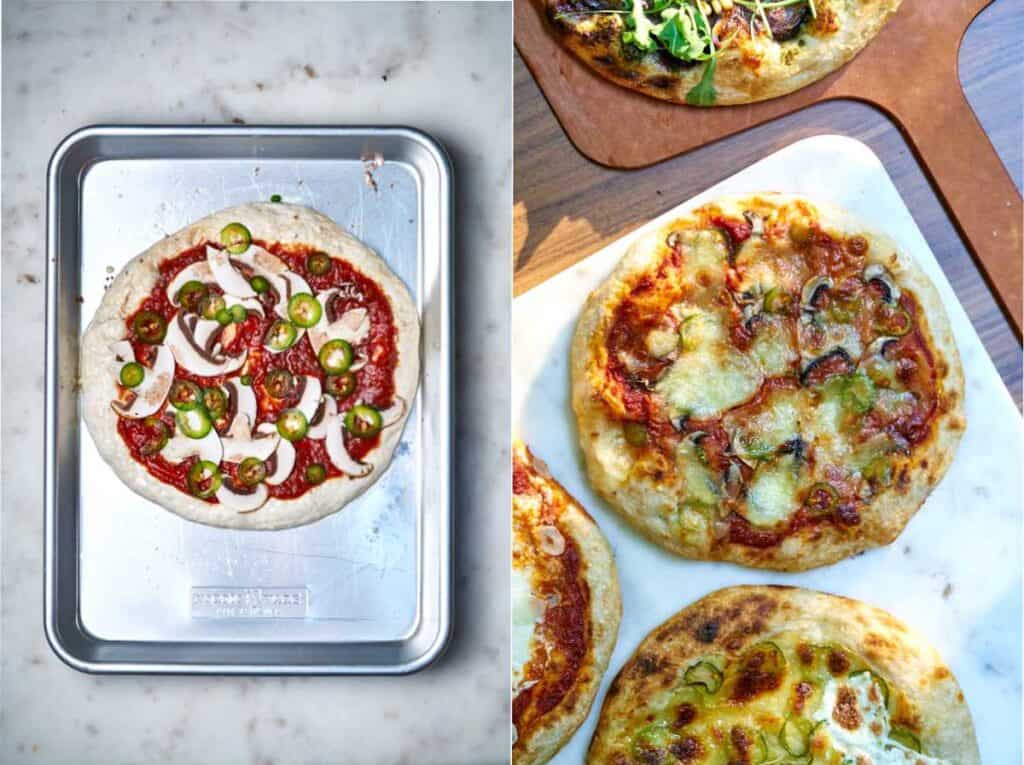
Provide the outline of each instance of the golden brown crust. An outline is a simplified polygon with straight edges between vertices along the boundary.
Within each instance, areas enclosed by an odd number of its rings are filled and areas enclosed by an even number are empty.
[[[639,530],[660,545],[682,556],[698,559],[727,560],[755,567],[795,571],[826,565],[869,548],[890,543],[895,539],[948,469],[965,426],[963,373],[949,322],[937,292],[921,268],[886,235],[866,230],[862,224],[840,209],[791,195],[764,194],[724,197],[667,224],[637,241],[605,282],[587,300],[577,326],[571,351],[572,399],[589,478],[594,488]],[[824,229],[846,236],[861,235],[870,243],[866,262],[883,264],[902,287],[913,294],[920,307],[920,327],[926,344],[934,358],[938,404],[931,433],[894,475],[891,485],[870,499],[855,525],[830,524],[801,527],[777,544],[765,546],[731,543],[708,528],[684,538],[668,520],[677,509],[681,499],[672,487],[647,474],[640,478],[634,473],[634,453],[625,440],[618,413],[609,410],[608,397],[591,371],[607,366],[607,350],[603,350],[612,312],[639,274],[646,273],[660,261],[668,235],[677,230],[703,225],[709,209],[741,219],[744,210],[787,210],[791,208],[805,210],[816,216]]]
[[[652,631],[642,642],[617,675],[606,694],[587,760],[590,765],[630,761],[616,759],[615,741],[630,720],[644,715],[645,702],[679,683],[680,674],[698,659],[714,655],[734,658],[753,646],[783,632],[796,632],[812,644],[839,644],[863,658],[874,672],[888,679],[917,715],[915,726],[927,754],[963,765],[980,764],[980,756],[968,707],[957,682],[938,654],[920,635],[886,612],[856,600],[798,588],[771,586],[740,586],[715,591],[687,607]]]
[[[729,105],[761,101],[790,93],[823,78],[849,61],[873,39],[898,8],[902,0],[816,0],[817,18],[806,23],[804,32],[794,39],[780,42],[761,36],[752,41],[745,33],[720,54],[714,80],[717,95],[715,105]],[[545,0],[546,12],[562,44],[603,77],[623,86],[656,98],[683,104],[687,94],[701,79],[704,65],[688,65],[652,52],[638,59],[621,42],[625,18],[618,14],[576,12],[589,6],[564,0]]]
[[[513,724],[516,728],[512,757],[515,765],[538,765],[550,759],[570,738],[588,714],[615,644],[621,613],[621,600],[615,566],[609,544],[592,518],[575,501],[522,442],[516,441],[513,448],[514,473],[513,514],[513,567],[528,572],[532,594],[548,602],[531,655],[524,668],[525,684],[513,690]],[[568,631],[574,636],[584,636],[584,655],[576,657],[559,645],[558,635]],[[583,598],[578,604],[585,612],[582,624],[570,603]],[[555,547],[542,548],[542,538]]]

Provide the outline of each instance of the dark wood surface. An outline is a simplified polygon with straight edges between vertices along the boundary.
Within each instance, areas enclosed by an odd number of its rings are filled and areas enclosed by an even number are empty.
[[[517,58],[515,74],[514,257],[515,291],[518,295],[675,205],[776,150],[802,138],[823,133],[845,134],[867,143],[882,160],[947,275],[1014,399],[1020,404],[1022,385],[1022,354],[1020,344],[902,133],[880,110],[858,101],[835,101],[824,103],[642,170],[614,170],[584,158],[568,140],[525,65]],[[1021,89],[1024,70],[1018,45],[1024,34],[1024,17],[1019,0],[998,0],[975,21],[965,37],[960,56],[960,75],[970,101],[1019,189],[1021,185]],[[985,178],[977,178],[976,193],[985,193]]]

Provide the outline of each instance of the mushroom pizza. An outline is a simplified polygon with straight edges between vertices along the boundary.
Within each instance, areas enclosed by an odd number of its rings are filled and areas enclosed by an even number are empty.
[[[822,565],[894,540],[947,470],[965,426],[963,373],[949,323],[937,291],[916,263],[888,237],[869,230],[843,211],[796,196],[762,194],[717,199],[637,240],[608,279],[589,298],[578,323],[572,347],[572,398],[589,477],[596,489],[643,533],[669,550],[690,558],[727,560],[758,567],[796,571]]]
[[[386,468],[398,442],[418,384],[418,313],[405,286],[376,254],[323,215],[306,207],[267,202],[226,209],[192,224],[132,259],[112,282],[84,336],[80,360],[84,418],[100,454],[126,484],[137,493],[190,520],[222,527],[281,528],[307,523],[337,511],[372,484]]]

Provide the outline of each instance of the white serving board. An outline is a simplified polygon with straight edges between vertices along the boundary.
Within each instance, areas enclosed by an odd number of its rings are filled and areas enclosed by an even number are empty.
[[[928,245],[877,156],[861,142],[841,136],[818,136],[794,143],[711,188],[514,300],[512,348],[513,429],[596,519],[614,549],[623,596],[623,616],[616,648],[590,715],[553,763],[582,763],[609,683],[649,631],[691,602],[718,588],[740,584],[781,583],[847,595],[882,607],[918,629],[942,653],[962,685],[972,711],[985,764],[1021,762],[1021,492],[1022,422],[1016,407]],[[602,282],[635,239],[674,216],[722,194],[760,191],[799,193],[843,206],[870,226],[886,231],[916,259],[934,282],[946,306],[962,359],[966,378],[968,426],[950,471],[900,537],[891,545],[816,571],[794,574],[765,572],[727,564],[689,561],[662,551],[633,530],[588,487],[570,404],[568,353],[578,314],[588,294]]]

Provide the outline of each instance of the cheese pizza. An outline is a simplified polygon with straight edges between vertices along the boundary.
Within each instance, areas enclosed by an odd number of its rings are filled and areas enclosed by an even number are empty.
[[[794,588],[743,585],[714,592],[689,606],[652,631],[618,673],[606,696],[587,759],[589,765],[724,765],[731,763],[766,765],[981,765],[968,705],[951,671],[922,637],[884,611],[850,599]]]

